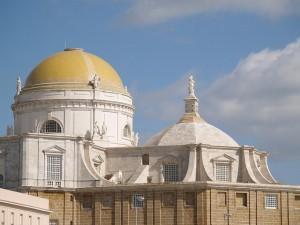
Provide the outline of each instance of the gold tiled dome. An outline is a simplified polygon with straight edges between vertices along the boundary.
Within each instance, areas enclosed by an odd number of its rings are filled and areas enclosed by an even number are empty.
[[[77,48],[68,48],[63,51],[55,54],[42,61],[41,63],[34,68],[28,77],[25,84],[24,91],[42,89],[87,89],[92,87],[89,84],[95,75],[99,76],[100,80],[98,88],[109,91],[118,92],[124,92],[124,87],[121,78],[112,66],[101,58]]]

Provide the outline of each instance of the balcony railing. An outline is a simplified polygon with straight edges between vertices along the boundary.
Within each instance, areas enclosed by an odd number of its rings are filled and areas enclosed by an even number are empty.
[[[62,183],[60,180],[47,180],[47,186],[50,187],[57,187],[55,188],[60,187],[61,187]]]

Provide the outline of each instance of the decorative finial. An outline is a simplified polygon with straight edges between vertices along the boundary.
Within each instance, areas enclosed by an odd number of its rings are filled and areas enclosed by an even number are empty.
[[[195,97],[195,82],[192,75],[190,75],[189,78],[189,86],[188,84],[189,90],[189,96],[191,96]]]
[[[198,112],[198,99],[195,94],[195,82],[192,75],[190,75],[189,78],[188,89],[189,95],[184,99],[185,101],[185,113],[179,121],[178,123],[191,123],[204,121],[200,116]]]
[[[17,79],[16,90],[16,95],[17,97],[20,93],[22,89],[21,77],[20,79],[19,75]]]

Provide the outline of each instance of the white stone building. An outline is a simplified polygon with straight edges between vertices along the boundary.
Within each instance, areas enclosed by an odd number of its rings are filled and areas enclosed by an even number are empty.
[[[116,183],[140,183],[155,182],[162,182],[166,180],[190,182],[201,181],[217,181],[259,183],[277,183],[268,170],[266,153],[258,151],[252,147],[241,146],[225,133],[206,122],[198,113],[198,100],[194,92],[194,82],[191,76],[189,83],[189,93],[185,101],[185,113],[176,124],[151,138],[144,147],[137,147],[138,134],[133,132],[133,114],[134,108],[131,96],[125,87],[116,71],[105,61],[80,49],[67,49],[43,61],[29,75],[23,88],[18,79],[15,100],[12,106],[14,117],[14,133],[0,138],[1,160],[1,171],[3,186],[9,188],[32,186],[41,187],[67,187],[71,188],[108,185]]]
[[[49,201],[46,199],[36,197],[12,191],[7,190],[0,188],[0,224],[3,225],[43,225],[49,223],[49,213],[50,215],[49,206]]]
[[[198,100],[195,94],[194,80],[191,76],[187,85],[187,96],[185,100],[185,112],[176,124],[158,133],[148,140],[144,146],[138,146],[138,135],[134,130],[133,120],[134,108],[132,97],[123,83],[117,72],[104,60],[81,49],[66,49],[44,60],[33,69],[23,86],[18,78],[15,98],[12,108],[14,116],[14,127],[8,130],[7,136],[0,137],[0,183],[2,187],[11,189],[55,191],[60,190],[96,190],[92,188],[110,188],[115,191],[118,186],[138,187],[142,185],[170,183],[191,184],[219,184],[241,185],[245,183],[261,185],[273,185],[277,183],[268,169],[266,152],[259,151],[253,147],[240,145],[225,133],[207,122],[198,113]]]

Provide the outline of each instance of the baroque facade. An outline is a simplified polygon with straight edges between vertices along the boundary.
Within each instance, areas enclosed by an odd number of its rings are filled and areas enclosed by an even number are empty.
[[[116,71],[103,59],[77,48],[68,48],[49,57],[36,66],[28,76],[24,86],[18,78],[15,98],[12,108],[14,116],[14,128],[8,128],[7,136],[0,138],[0,181],[4,188],[17,190],[49,199],[51,211],[50,225],[143,224],[180,225],[197,224],[202,225],[245,224],[300,225],[300,186],[281,185],[274,179],[268,168],[267,160],[268,154],[258,150],[251,146],[242,146],[224,132],[206,122],[198,113],[198,99],[195,94],[195,85],[192,75],[188,82],[188,93],[185,99],[185,111],[177,123],[153,136],[142,146],[138,145],[139,137],[133,128],[133,116],[134,112],[133,99]]]

